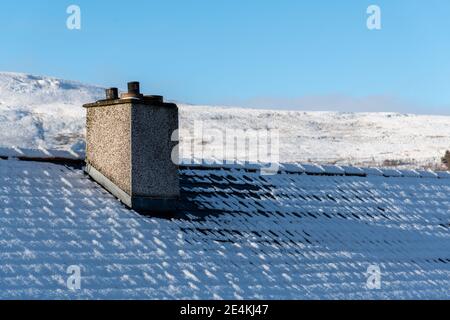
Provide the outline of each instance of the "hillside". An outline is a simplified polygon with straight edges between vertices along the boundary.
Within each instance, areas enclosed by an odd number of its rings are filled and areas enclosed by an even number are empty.
[[[450,149],[450,117],[389,113],[350,113],[326,112],[274,111],[179,104],[183,151],[189,150],[188,132],[192,132],[195,121],[202,120],[205,127],[260,130],[269,128],[278,129],[280,134],[280,162],[308,161],[344,164],[369,165],[401,165],[405,167],[439,167],[441,157],[446,149]],[[13,73],[0,73],[0,147],[9,147],[13,146],[32,148],[38,147],[79,150],[84,148],[85,111],[80,105],[103,98],[104,93],[101,87],[91,86],[72,81]],[[195,141],[206,147],[220,148],[218,141]]]

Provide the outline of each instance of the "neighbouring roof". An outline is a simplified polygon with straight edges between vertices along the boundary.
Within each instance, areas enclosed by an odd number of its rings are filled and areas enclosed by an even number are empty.
[[[260,175],[255,165],[185,164],[180,165],[182,206],[175,218],[144,217],[128,209],[84,174],[80,167],[48,162],[23,150],[20,157],[2,148],[0,155],[0,208],[0,298],[178,299],[262,299],[283,299],[438,298],[447,299],[450,294],[450,174],[445,172],[384,170],[347,167],[284,164],[277,175]],[[81,290],[72,291],[67,288],[67,268],[72,265],[81,267]],[[381,290],[368,290],[366,268],[375,264],[381,269]],[[61,157],[48,156],[49,161]]]

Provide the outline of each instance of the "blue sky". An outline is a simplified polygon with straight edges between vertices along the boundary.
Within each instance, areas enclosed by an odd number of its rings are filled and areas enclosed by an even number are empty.
[[[228,104],[289,109],[333,109],[345,111],[391,111],[450,114],[450,2],[446,0],[349,0],[343,1],[321,0],[312,1],[290,0],[277,1],[249,0],[198,0],[130,1],[83,0],[63,1],[45,0],[35,1],[18,0],[0,4],[0,29],[1,35],[0,70],[48,75],[100,85],[125,87],[127,80],[140,80],[146,93],[162,94],[171,99],[196,104]],[[382,11],[382,29],[369,31],[366,27],[366,9],[371,4],[379,5]],[[81,30],[66,29],[67,7],[73,3],[81,7]]]

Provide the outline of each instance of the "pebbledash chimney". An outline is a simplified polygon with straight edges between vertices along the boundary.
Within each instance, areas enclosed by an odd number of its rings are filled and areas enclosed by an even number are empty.
[[[83,105],[87,110],[86,159],[86,172],[96,181],[130,208],[143,213],[158,213],[175,211],[180,192],[176,145],[178,124],[178,107],[172,103],[165,103],[162,96],[145,96],[140,93],[139,82],[129,82],[128,87],[128,93],[123,93],[119,99],[117,88],[106,89],[106,99]]]

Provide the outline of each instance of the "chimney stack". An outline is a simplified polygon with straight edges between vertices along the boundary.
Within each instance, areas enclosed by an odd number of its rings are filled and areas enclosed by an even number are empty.
[[[87,110],[86,159],[86,172],[95,180],[129,207],[139,212],[150,214],[175,211],[180,192],[179,183],[178,164],[172,161],[172,156],[178,157],[176,153],[176,141],[172,141],[173,134],[178,128],[178,107],[174,104],[164,102],[162,96],[145,96],[140,93],[139,82],[129,82],[128,87],[128,92],[121,95],[119,100],[117,88],[106,89],[106,99],[83,105]]]

